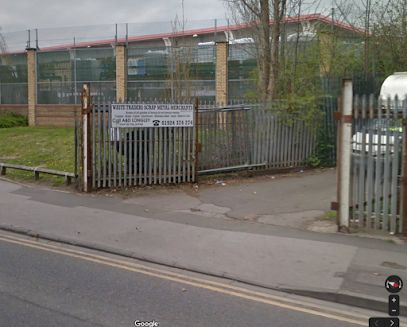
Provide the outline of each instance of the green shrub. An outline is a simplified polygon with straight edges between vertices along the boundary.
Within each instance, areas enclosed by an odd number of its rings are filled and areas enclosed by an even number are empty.
[[[4,128],[21,127],[28,126],[28,122],[27,117],[15,113],[9,112],[4,113],[0,114],[0,128]]]
[[[313,168],[317,168],[317,167],[321,166],[321,161],[319,157],[317,155],[313,154],[306,159],[306,163],[305,163],[307,167]]]

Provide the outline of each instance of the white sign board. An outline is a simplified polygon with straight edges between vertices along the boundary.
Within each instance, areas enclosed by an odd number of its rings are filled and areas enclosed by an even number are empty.
[[[111,110],[112,128],[132,128],[137,127],[141,128],[150,127],[194,127],[194,105],[190,104],[111,104]]]

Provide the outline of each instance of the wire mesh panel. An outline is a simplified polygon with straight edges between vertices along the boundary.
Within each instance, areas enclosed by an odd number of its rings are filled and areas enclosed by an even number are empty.
[[[116,66],[114,52],[112,48],[93,48],[89,49],[74,49],[61,51],[45,52],[40,52],[37,54],[38,76],[38,104],[76,104],[80,103],[80,94],[83,82],[91,82],[92,86],[92,96],[98,96],[113,97],[115,93]]]
[[[402,222],[400,216],[400,177],[402,173],[402,161],[404,138],[405,131],[401,120],[406,118],[406,101],[401,101],[397,99],[379,100],[378,104],[373,95],[369,96],[355,96],[354,103],[354,128],[352,140],[352,171],[351,220],[354,226],[371,229],[381,230],[393,233],[402,232]]]
[[[0,55],[0,104],[27,104],[27,62],[25,54],[17,54],[3,55]]]
[[[112,126],[112,102],[98,101],[93,105],[91,121],[92,138],[93,188],[104,188],[127,187],[140,185],[171,184],[190,182],[195,181],[195,127],[159,127],[137,128],[120,128]]]
[[[37,78],[38,80],[37,89],[38,104],[61,104],[74,103],[73,91],[74,92],[72,73],[72,65],[69,51],[58,51],[56,52],[39,52],[37,55]]]
[[[256,94],[257,88],[256,73],[255,73],[257,65],[256,48],[253,43],[243,43],[241,44],[233,44],[229,45],[228,64],[228,81],[229,99],[231,100],[254,97]]]
[[[138,47],[134,46],[128,48],[128,60],[127,64],[128,80],[128,96],[139,100],[147,98],[163,98],[172,99],[198,97],[202,100],[213,100],[216,94],[215,87],[215,49],[214,45],[202,45],[197,46],[172,46]]]
[[[73,71],[73,79],[76,83],[75,93],[75,103],[80,103],[80,98],[76,96],[76,95],[80,89],[79,86],[86,82],[90,82],[92,86],[92,96],[97,97],[114,98],[116,94],[116,60],[114,50],[113,48],[90,48],[88,49],[75,49],[71,52],[71,56],[73,63],[72,67]]]

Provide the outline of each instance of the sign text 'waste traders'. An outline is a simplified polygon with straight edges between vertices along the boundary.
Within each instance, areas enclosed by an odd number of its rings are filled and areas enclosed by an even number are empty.
[[[190,104],[112,104],[112,128],[157,127],[194,127],[194,105]]]

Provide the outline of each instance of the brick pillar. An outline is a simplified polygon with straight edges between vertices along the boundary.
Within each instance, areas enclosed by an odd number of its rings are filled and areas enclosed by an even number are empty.
[[[116,100],[119,102],[127,102],[127,56],[126,45],[123,43],[118,43],[116,46]]]
[[[322,31],[324,32],[320,32],[319,36],[320,56],[320,74],[321,76],[325,76],[329,74],[331,70],[332,61],[333,53],[333,35],[332,33],[327,31]]]
[[[216,45],[216,102],[221,105],[227,105],[228,103],[228,42],[217,42]]]
[[[28,116],[29,126],[36,126],[36,115],[37,93],[37,62],[36,49],[28,48],[27,51],[28,87]]]

